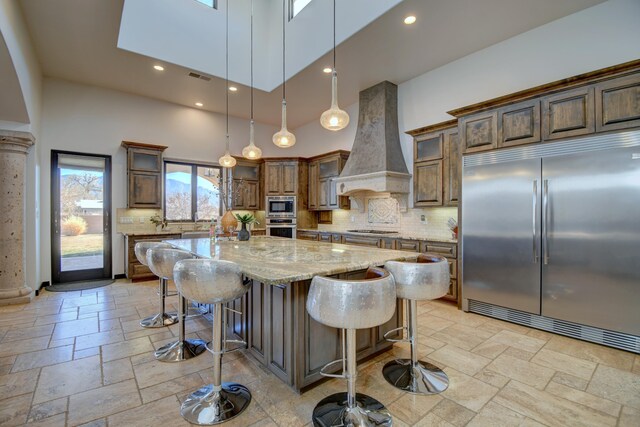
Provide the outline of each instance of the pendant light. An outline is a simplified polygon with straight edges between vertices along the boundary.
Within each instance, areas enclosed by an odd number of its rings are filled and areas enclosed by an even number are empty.
[[[229,71],[228,47],[229,31],[229,6],[230,2],[227,0],[226,7],[226,78],[225,76],[226,85],[226,150],[224,155],[219,158],[219,164],[224,168],[230,168],[236,166],[236,159],[230,155],[229,121],[229,81],[228,77]]]
[[[285,29],[285,19],[286,11],[285,0],[283,0],[283,23],[282,27],[283,33],[283,68],[282,66],[283,74],[283,82],[282,119],[282,125],[280,131],[274,134],[272,140],[275,145],[282,148],[287,148],[292,146],[297,142],[294,134],[288,131],[286,124],[286,91],[285,68],[285,38],[286,34]]]
[[[262,155],[262,150],[255,145],[254,140],[254,116],[253,111],[254,107],[253,96],[254,89],[253,84],[253,0],[251,0],[251,16],[250,39],[251,46],[250,47],[250,74],[251,78],[250,103],[250,118],[249,141],[249,145],[243,148],[242,153],[243,156],[248,159],[255,160],[260,159]]]
[[[337,82],[336,59],[336,3],[335,0],[333,2],[333,60],[332,83],[332,100],[330,109],[325,111],[321,116],[320,121],[322,126],[328,130],[337,131],[345,128],[349,122],[349,116],[347,112],[339,108],[337,97]]]

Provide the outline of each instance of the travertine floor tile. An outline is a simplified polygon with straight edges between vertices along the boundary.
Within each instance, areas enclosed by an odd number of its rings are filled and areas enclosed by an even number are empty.
[[[81,350],[98,346],[124,341],[124,336],[122,332],[118,330],[113,330],[115,331],[98,332],[88,335],[80,336],[76,338],[76,343],[75,350]]]
[[[149,402],[161,399],[165,397],[185,392],[192,392],[207,384],[198,373],[193,373],[172,380],[141,389],[140,392],[144,404]]]
[[[35,390],[39,372],[38,368],[32,370],[15,373],[11,373],[0,376],[0,399],[16,396],[23,394],[32,392]]]
[[[546,343],[546,341],[511,331],[501,331],[489,339],[490,342],[498,343],[513,347],[533,353],[535,353],[543,347]]]
[[[593,362],[599,363],[616,368],[624,370],[630,370],[634,362],[634,356],[633,354],[599,345],[557,335],[554,335],[545,346],[546,349],[555,351]]]
[[[153,353],[155,349],[150,341],[147,337],[144,337],[102,346],[102,353],[103,361],[106,362],[147,352]]]
[[[168,365],[167,363],[154,360],[153,361],[134,366],[134,371],[139,387],[144,388],[184,376],[213,366],[213,359],[205,354],[199,357]],[[153,352],[153,348],[149,342],[151,348],[149,351]],[[148,342],[148,338],[144,338]]]
[[[506,427],[520,427],[526,418],[524,415],[520,414],[494,402],[490,402],[466,425],[469,427],[493,427],[497,426]]]
[[[552,395],[516,381],[512,381],[499,392],[494,401],[499,404],[544,424],[552,426],[598,427],[605,426],[615,426],[616,418],[601,413],[592,409]]]
[[[552,369],[546,368],[508,355],[502,354],[487,366],[487,369],[537,388],[543,390],[555,373]]]
[[[130,359],[128,358],[125,358],[103,363],[102,370],[103,368],[103,381],[104,385],[114,384],[125,380],[134,378],[134,375]]]
[[[470,375],[474,375],[491,362],[491,360],[482,356],[470,352],[451,345],[448,345],[435,351],[429,355],[429,358],[448,366]]]
[[[64,313],[41,316],[37,316],[35,323],[36,326],[51,324],[54,324],[58,322],[68,321],[73,320],[77,320],[77,312],[75,311],[64,312]]]
[[[637,409],[626,406],[623,406],[620,416],[618,427],[637,427],[640,419],[640,409]]]
[[[449,388],[441,395],[475,412],[479,410],[498,392],[498,388],[494,387],[467,375],[454,369],[449,368],[446,372],[450,380]]]
[[[23,340],[27,341],[33,338],[42,337],[49,337],[53,331],[55,324],[47,324],[49,325],[44,325],[22,328],[13,328],[9,329],[2,340],[3,345],[12,345],[5,343],[18,340]]]
[[[563,372],[557,372],[552,379],[552,381],[575,389],[583,391],[587,388],[589,381]]]
[[[96,333],[99,329],[97,318],[89,318],[87,319],[76,320],[57,323],[54,331],[52,339],[60,339]]]
[[[531,360],[533,363],[563,372],[586,380],[590,379],[596,367],[596,363],[581,359],[561,353],[543,348]]]
[[[409,425],[413,425],[420,420],[443,399],[440,395],[430,395],[426,396],[410,394],[407,393],[396,399],[395,402],[386,405],[393,416],[401,419]]]
[[[51,400],[92,389],[102,386],[100,362],[100,356],[94,356],[92,357],[76,360],[42,368],[40,376],[34,397],[34,404]]]
[[[431,337],[450,344],[462,349],[469,350],[479,345],[492,336],[489,332],[477,330],[478,329],[468,326],[459,324],[455,324],[431,335]]]
[[[141,405],[141,400],[134,380],[128,380],[123,382],[95,389],[82,393],[70,396],[69,405],[69,424],[76,425],[123,411]]]
[[[448,422],[442,418],[432,412],[428,414],[423,418],[413,426],[415,427],[453,427],[454,425]]]
[[[28,415],[32,396],[32,394],[24,394],[22,395],[13,397],[6,399],[0,400],[0,425],[4,427],[20,426],[25,423]]]
[[[444,399],[436,405],[432,412],[433,414],[441,419],[445,420],[452,425],[460,427],[466,425],[470,419],[475,416],[475,412],[472,411],[448,399]]]
[[[66,427],[66,414],[62,413],[46,418],[40,420],[27,423],[26,425],[30,427]]]
[[[108,417],[108,422],[110,427],[128,427],[138,425],[143,419],[146,426],[160,426],[164,425],[174,427],[184,426],[187,427],[191,425],[180,416],[180,404],[178,400],[174,395],[169,397],[116,414]]]
[[[28,418],[28,422],[33,422],[37,421],[60,414],[64,414],[67,410],[68,402],[68,397],[64,397],[59,399],[54,400],[37,405],[31,407]]]
[[[638,409],[640,409],[640,376],[634,374],[630,372],[624,371],[599,364],[586,391],[595,395]]]
[[[596,410],[612,416],[616,417],[620,414],[621,404],[595,396],[592,394],[577,390],[567,386],[554,382],[550,382],[545,391],[557,396],[589,407]]]
[[[71,360],[73,356],[73,345],[69,345],[28,353],[18,355],[11,372],[17,372],[45,366],[53,365]]]

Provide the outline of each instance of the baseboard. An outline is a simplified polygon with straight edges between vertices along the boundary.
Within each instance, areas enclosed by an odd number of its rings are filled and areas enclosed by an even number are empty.
[[[35,291],[35,295],[38,296],[42,288],[46,287],[50,285],[50,283],[49,281],[45,281],[40,284],[40,285]]]
[[[126,279],[126,274],[122,273],[124,274],[118,274],[114,275],[114,280],[122,279]]]

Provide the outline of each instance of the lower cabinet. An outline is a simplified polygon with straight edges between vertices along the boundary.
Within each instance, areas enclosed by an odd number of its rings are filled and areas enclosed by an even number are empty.
[[[317,241],[318,239],[318,232],[300,230],[296,232],[296,238],[302,240],[308,240]]]
[[[134,249],[137,242],[160,242],[169,239],[177,239],[181,238],[181,234],[145,234],[143,235],[129,235],[125,236],[125,255],[126,275],[127,279],[134,281],[141,281],[154,279],[156,277],[147,266],[140,263],[137,259]]]

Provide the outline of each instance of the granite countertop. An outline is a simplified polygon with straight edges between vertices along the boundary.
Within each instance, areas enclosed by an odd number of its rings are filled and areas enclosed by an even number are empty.
[[[351,232],[343,230],[330,230],[308,229],[297,228],[298,231],[303,231],[325,233],[332,233],[353,235],[360,236],[383,237],[411,240],[430,241],[435,242],[457,244],[459,240],[450,238],[436,237],[435,236],[417,233],[402,232],[381,234],[371,233],[363,233]]]
[[[124,236],[159,236],[166,235],[181,234],[184,232],[188,233],[189,232],[208,232],[208,230],[182,230],[184,231],[177,230],[173,231],[169,230],[164,231],[142,232],[139,231],[135,232],[122,232],[121,234]],[[254,228],[250,231],[266,231],[266,228]]]
[[[165,240],[176,248],[186,250],[201,258],[228,260],[238,263],[247,277],[272,285],[307,280],[317,275],[324,276],[366,269],[371,266],[380,266],[390,260],[415,260],[419,253],[329,243],[261,236],[256,236],[247,241],[223,241],[214,243],[209,239],[185,239]]]

